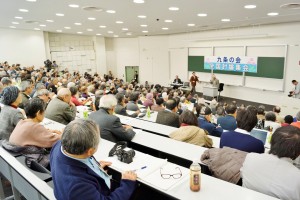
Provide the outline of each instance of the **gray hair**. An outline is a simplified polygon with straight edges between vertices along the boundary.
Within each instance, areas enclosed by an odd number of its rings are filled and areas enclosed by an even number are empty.
[[[105,95],[101,97],[99,105],[99,108],[103,108],[110,109],[115,106],[117,105],[117,100],[114,95],[108,94],[110,95]]]
[[[46,88],[44,84],[40,82],[36,84],[36,87],[35,85],[36,90],[45,89]]]
[[[300,121],[300,110],[296,115],[297,122],[298,121]]]
[[[22,81],[20,85],[20,91],[23,92],[28,88],[31,87],[31,83],[28,81]]]
[[[95,148],[99,145],[100,139],[100,132],[97,124],[90,120],[78,119],[71,122],[66,126],[62,135],[61,141],[62,147],[65,151],[71,154],[78,155],[84,154],[87,150],[91,148]]]
[[[75,87],[77,85],[73,82],[69,82],[67,85],[67,88]]]
[[[50,92],[46,89],[41,89],[36,92],[36,96],[50,95],[49,94]]]
[[[62,97],[69,95],[71,95],[71,93],[69,89],[67,88],[62,88],[58,90],[57,95],[57,96]]]
[[[4,85],[8,85],[12,84],[12,83],[11,79],[7,77],[3,77],[1,80],[1,83]]]

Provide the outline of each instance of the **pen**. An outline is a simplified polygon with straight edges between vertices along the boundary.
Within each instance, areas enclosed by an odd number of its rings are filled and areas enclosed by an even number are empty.
[[[138,170],[142,170],[148,167],[146,166],[144,166],[138,169],[133,170],[134,172]]]

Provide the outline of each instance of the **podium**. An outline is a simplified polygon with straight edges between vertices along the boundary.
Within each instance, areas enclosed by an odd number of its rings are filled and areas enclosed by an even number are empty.
[[[203,86],[203,95],[205,96],[214,97],[218,96],[218,87],[208,86]]]

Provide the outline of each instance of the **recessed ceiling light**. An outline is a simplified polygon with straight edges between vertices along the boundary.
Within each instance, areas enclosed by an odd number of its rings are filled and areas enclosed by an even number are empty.
[[[272,16],[276,16],[280,13],[272,12],[270,13],[269,13],[266,15]]]
[[[168,30],[170,28],[164,27],[163,26],[162,30]]]
[[[178,11],[180,9],[177,7],[169,7],[169,10],[174,11]]]
[[[52,20],[45,20],[48,22],[55,22]]]
[[[93,17],[89,17],[88,20],[92,20],[93,21],[97,19]]]
[[[23,19],[23,17],[17,16],[16,15],[15,19]]]
[[[8,26],[11,28],[17,28],[14,26]]]
[[[144,30],[146,31],[141,31],[144,33],[148,33],[148,31]]]
[[[208,15],[205,13],[200,13],[198,14],[197,15],[197,16],[202,17],[206,17]]]
[[[128,31],[128,28],[122,28],[123,31]]]
[[[120,37],[118,35],[114,35],[114,37]]]
[[[77,32],[77,34],[82,34],[82,32]]]
[[[62,30],[56,30],[56,32],[62,32]]]
[[[102,28],[106,28],[106,26],[105,25],[101,25],[98,27]]]
[[[117,24],[123,24],[123,22],[121,21],[116,21]]]
[[[145,3],[145,1],[143,0],[133,0],[134,3],[139,3],[137,4]]]
[[[172,23],[174,21],[170,20],[165,20],[164,22],[168,23]]]
[[[114,32],[112,31],[108,31],[108,33],[112,34]]]
[[[28,12],[28,10],[26,9],[19,9],[20,12]]]
[[[256,5],[245,5],[244,8],[248,9],[252,9],[256,8]]]
[[[25,1],[32,2],[36,2],[36,0],[27,0]]]
[[[105,12],[112,14],[116,13],[116,11],[112,10],[108,10]]]
[[[144,25],[139,25],[142,27],[147,27],[149,25],[142,24]]]
[[[222,22],[230,22],[230,19],[221,19]]]
[[[12,24],[19,24],[19,22],[12,22]]]
[[[87,29],[87,31],[91,32],[92,31],[94,30],[92,29]]]
[[[78,8],[80,6],[76,4],[69,4],[69,7],[76,8]]]
[[[81,23],[77,22],[73,24],[80,26],[81,25],[83,25]]]
[[[56,16],[64,16],[64,14],[60,13],[56,13]]]
[[[71,27],[63,27],[66,29],[71,29]]]
[[[130,33],[126,33],[126,35],[132,35],[132,33],[128,32]]]
[[[99,36],[103,34],[98,33],[95,35]]]
[[[38,31],[42,29],[38,28],[34,28],[34,30],[37,30]]]
[[[191,27],[195,26],[195,24],[188,24],[186,25]]]
[[[46,25],[42,24],[38,25],[41,27],[46,27]]]
[[[136,17],[143,19],[147,17],[144,15],[140,15]]]

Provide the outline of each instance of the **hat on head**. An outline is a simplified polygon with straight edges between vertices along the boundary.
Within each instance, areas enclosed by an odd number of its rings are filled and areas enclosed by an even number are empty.
[[[19,89],[15,86],[10,86],[8,87],[7,87],[3,90],[2,95],[2,103],[6,105],[10,105],[14,102],[15,102],[18,97],[19,93]]]
[[[210,108],[208,107],[204,107],[206,106],[202,107],[200,114],[203,115],[210,115],[212,112]]]

